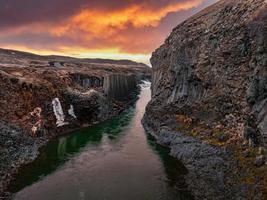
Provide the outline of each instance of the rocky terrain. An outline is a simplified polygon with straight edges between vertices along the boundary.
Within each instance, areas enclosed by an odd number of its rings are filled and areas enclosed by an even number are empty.
[[[153,53],[151,60],[153,70],[152,75],[152,99],[147,108],[146,114],[143,120],[146,130],[157,138],[159,143],[170,147],[172,155],[181,160],[188,169],[187,183],[196,199],[267,199],[267,177],[266,154],[267,130],[267,2],[263,0],[221,0],[182,23],[175,28],[162,46]]]
[[[143,64],[125,60],[118,61],[95,59],[79,59],[67,57],[53,56],[40,56],[28,53],[10,50],[0,49],[0,83],[1,87],[0,92],[0,199],[10,198],[7,190],[9,182],[20,166],[30,162],[36,158],[38,154],[38,150],[52,138],[72,130],[104,121],[121,112],[131,104],[136,99],[136,95],[138,91],[138,82],[142,79],[146,79],[150,77],[150,68]]]

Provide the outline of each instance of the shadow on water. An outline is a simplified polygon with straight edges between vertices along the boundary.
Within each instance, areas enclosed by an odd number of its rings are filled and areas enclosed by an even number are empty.
[[[170,187],[174,188],[178,191],[180,191],[175,195],[177,195],[177,199],[182,200],[192,200],[194,199],[187,187],[184,177],[188,172],[185,166],[184,166],[182,162],[171,156],[170,155],[170,149],[162,146],[157,143],[154,137],[148,134],[147,137],[147,142],[149,145],[157,155],[159,155],[160,159],[161,159],[164,166],[165,173],[167,177],[167,181]]]
[[[97,146],[100,143],[103,136],[107,135],[109,139],[114,140],[122,133],[123,133],[122,129],[126,128],[126,127],[134,116],[134,109],[133,107],[108,121],[99,124],[89,128],[85,128],[65,136],[60,137],[49,142],[47,146],[43,150],[35,161],[21,168],[18,175],[15,179],[15,181],[11,184],[10,189],[12,193],[16,193],[25,187],[30,185],[38,181],[51,173],[61,166],[72,157],[73,157],[80,152],[88,145],[93,145]]]

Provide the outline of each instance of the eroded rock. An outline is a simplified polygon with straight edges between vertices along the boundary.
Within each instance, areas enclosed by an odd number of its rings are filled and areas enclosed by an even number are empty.
[[[197,199],[246,199],[246,194],[245,196],[238,192],[240,187],[244,189],[240,183],[231,188],[225,184],[227,179],[236,180],[239,173],[234,172],[237,167],[234,163],[235,157],[226,152],[226,156],[217,154],[218,150],[212,150],[208,141],[212,140],[211,135],[206,136],[204,131],[204,136],[208,137],[206,144],[201,143],[189,138],[178,132],[187,129],[190,134],[194,135],[187,124],[178,122],[175,116],[181,115],[194,120],[198,126],[210,127],[222,135],[227,134],[226,138],[216,138],[216,142],[225,143],[230,146],[235,145],[240,146],[243,142],[242,135],[251,146],[266,146],[267,94],[266,90],[267,58],[267,3],[263,0],[221,0],[175,27],[162,46],[153,52],[151,60],[152,66],[152,99],[147,108],[144,123],[148,128],[158,138],[160,143],[170,146],[175,157],[182,159],[189,171],[188,183]],[[261,192],[256,192],[256,186],[252,189],[255,200],[259,198]],[[162,134],[161,128],[162,124],[170,129],[169,133]],[[211,179],[207,181],[203,175],[209,170]],[[211,156],[215,160],[204,160],[204,156]],[[227,172],[223,168],[229,165],[231,169]],[[203,137],[203,133],[199,134],[199,138]],[[216,128],[219,124],[223,128]],[[217,166],[222,161],[223,165]],[[223,194],[229,194],[227,198]],[[177,142],[176,146],[173,141]]]

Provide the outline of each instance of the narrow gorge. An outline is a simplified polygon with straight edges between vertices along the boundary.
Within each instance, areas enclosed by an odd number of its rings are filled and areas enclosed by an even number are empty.
[[[0,175],[1,179],[0,184],[1,198],[9,198],[8,185],[20,168],[36,159],[39,153],[40,148],[44,146],[52,139],[66,133],[85,127],[91,126],[107,120],[117,115],[135,103],[140,88],[138,86],[142,79],[150,79],[150,68],[143,64],[125,60],[119,61],[106,60],[80,59],[67,57],[49,56],[42,56],[11,50],[0,49],[0,82],[1,86],[0,95],[0,142],[1,146],[0,171]]]
[[[0,35],[0,200],[178,200],[267,200],[267,0],[172,0],[150,1],[146,0],[116,1],[95,0],[73,1],[48,0],[23,3],[15,0],[5,2],[0,8],[0,27],[4,29]],[[80,58],[51,55],[40,55],[24,52],[24,50],[43,53],[52,52],[61,55],[72,55]],[[6,49],[10,47],[14,47],[23,51]],[[126,57],[137,61],[118,59]],[[18,13],[19,20],[14,13]],[[94,56],[103,58],[90,58]]]

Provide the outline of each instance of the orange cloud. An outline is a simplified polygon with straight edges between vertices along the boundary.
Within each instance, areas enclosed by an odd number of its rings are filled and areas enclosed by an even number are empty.
[[[69,19],[62,25],[56,28],[52,33],[58,36],[66,34],[73,33],[73,31],[78,29],[88,34],[87,38],[103,36],[109,36],[121,30],[126,29],[130,25],[136,28],[150,27],[148,26],[154,27],[158,26],[162,18],[166,17],[167,14],[173,12],[190,9],[199,5],[204,0],[190,0],[192,1],[173,3],[175,4],[168,4],[164,7],[160,8],[156,10],[151,9],[149,5],[140,4],[132,5],[128,7],[118,10],[112,11],[102,11],[89,9],[85,9],[76,14]]]
[[[54,19],[55,9],[52,9],[53,16],[38,15],[38,11],[34,14],[41,19],[32,20],[31,13],[27,13],[26,19],[20,21],[16,19],[0,32],[0,47],[29,51],[42,54],[54,54],[67,55],[81,57],[99,57],[115,59],[127,58],[139,61],[148,62],[150,53],[163,42],[172,27],[173,27],[200,8],[202,8],[218,0],[161,0],[152,4],[153,0],[134,0],[121,2],[116,0],[117,4],[113,7],[111,7],[112,2],[108,4],[111,0],[104,1],[98,0],[84,0],[84,2],[88,1],[90,5],[85,4],[74,9],[68,9],[69,13],[65,15],[64,9],[59,11],[63,15],[55,21]],[[99,1],[99,5],[106,1],[105,7],[94,6],[94,3]],[[6,12],[6,19],[12,19],[13,15],[9,15],[10,12]],[[62,2],[68,1],[73,3],[73,0],[62,0]],[[50,4],[44,3],[48,10]],[[65,6],[58,3],[58,6]],[[52,2],[60,2],[56,1],[48,0]],[[22,2],[17,0],[18,4]]]

